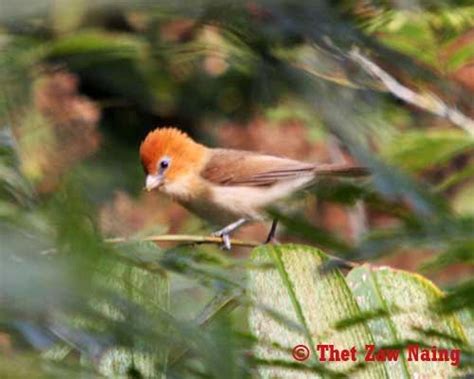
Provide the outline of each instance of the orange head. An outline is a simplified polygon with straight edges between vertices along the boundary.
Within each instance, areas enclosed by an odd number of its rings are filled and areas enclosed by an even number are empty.
[[[202,160],[205,154],[205,147],[195,142],[185,133],[175,128],[157,128],[146,136],[140,147],[140,156],[142,164],[147,175],[146,182],[146,189],[150,191],[172,181],[191,173]]]

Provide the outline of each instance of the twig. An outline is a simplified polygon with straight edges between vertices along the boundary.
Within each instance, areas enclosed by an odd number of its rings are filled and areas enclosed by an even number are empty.
[[[222,244],[222,240],[220,237],[189,235],[173,235],[163,235],[151,236],[140,238],[132,238],[120,237],[105,239],[105,242],[114,244],[118,243],[137,242],[149,241],[158,243],[161,242],[182,242],[192,244]],[[327,263],[329,267],[342,269],[350,269],[359,266],[359,263],[343,259],[330,254],[324,253],[330,258],[330,262]],[[234,239],[230,241],[233,246],[237,246],[253,248],[264,244],[254,241],[246,241]],[[156,266],[148,267],[149,262],[140,267],[147,269],[156,270]]]
[[[104,240],[106,243],[117,244],[132,242],[140,242],[147,241],[159,243],[160,242],[182,242],[192,244],[221,244],[223,240],[219,237],[188,235],[160,235],[156,236],[151,236],[140,238],[133,238],[121,237],[109,238]],[[343,269],[349,269],[361,265],[357,262],[347,260],[325,253],[330,259],[331,267]],[[119,256],[124,260],[139,267],[152,272],[164,272],[160,265],[153,262],[140,262],[125,256]],[[231,245],[252,248],[257,247],[264,244],[254,241],[235,240],[237,239],[231,241]],[[57,248],[50,248],[39,253],[43,255],[57,254]]]
[[[474,120],[465,115],[456,109],[450,107],[434,94],[429,92],[422,94],[416,92],[400,83],[392,76],[375,63],[364,56],[357,49],[353,49],[348,55],[366,71],[380,80],[385,86],[389,92],[406,102],[439,116],[447,119],[464,130],[472,136],[474,136]]]
[[[124,243],[138,241],[163,242],[181,242],[193,244],[222,244],[222,238],[218,237],[210,236],[182,235],[159,235],[155,236],[150,236],[138,239],[121,237],[113,238],[106,239],[105,241],[109,243]],[[254,241],[247,241],[232,239],[231,241],[231,245],[236,246],[247,247],[252,248],[261,245],[261,243]]]

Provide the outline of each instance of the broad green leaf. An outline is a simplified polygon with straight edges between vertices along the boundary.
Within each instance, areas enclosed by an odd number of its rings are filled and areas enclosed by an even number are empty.
[[[362,311],[371,314],[380,314],[368,322],[377,347],[390,346],[403,346],[411,343],[448,349],[459,348],[467,342],[465,330],[457,317],[450,315],[441,315],[434,311],[433,304],[442,297],[442,292],[429,281],[421,276],[416,274],[388,268],[375,268],[365,265],[352,270],[348,275],[346,279]],[[408,349],[403,349],[397,361],[386,363],[390,378],[433,377],[451,377],[462,374],[451,361],[443,362],[427,362],[411,359]]]
[[[471,352],[473,350],[474,342],[474,312],[471,310],[465,309],[461,311],[460,311],[458,315],[458,317],[464,329],[468,343],[471,348]]]
[[[292,358],[291,351],[297,345],[304,344],[309,348],[311,357],[307,362],[311,364],[315,371],[329,375],[325,370],[344,372],[355,368],[358,363],[363,363],[363,357],[358,356],[356,362],[320,362],[316,350],[318,344],[334,344],[336,348],[345,349],[355,346],[360,353],[366,344],[374,343],[372,337],[367,327],[362,324],[343,330],[336,330],[337,323],[343,319],[360,316],[359,309],[341,273],[337,271],[325,272],[321,270],[323,263],[329,259],[316,248],[291,244],[278,246],[270,245],[257,248],[253,253],[253,260],[257,263],[272,263],[276,267],[264,270],[254,270],[250,272],[249,285],[250,293],[255,302],[278,313],[281,317],[275,317],[261,307],[253,307],[250,312],[249,321],[252,333],[258,338],[259,342],[256,347],[256,357],[267,362],[276,360],[304,366]],[[265,365],[260,368],[260,374],[264,377],[275,377],[284,378],[293,377],[304,378],[315,377],[315,373],[298,371],[294,368],[284,368]],[[376,364],[370,364],[350,374],[360,377],[369,378],[380,378],[385,376],[383,366]],[[302,329],[294,328],[295,324],[300,325]]]
[[[167,275],[163,273],[151,272],[147,270],[127,264],[118,263],[110,267],[103,268],[101,274],[106,285],[116,293],[141,306],[151,317],[156,316],[155,320],[159,320],[161,315],[169,309],[169,285]],[[116,346],[108,350],[100,359],[99,369],[102,374],[109,376],[126,375],[133,367],[147,377],[155,376],[160,367],[165,369],[167,357],[167,352],[157,340],[155,346],[151,346],[137,335],[136,341],[133,341],[133,348]],[[125,317],[133,324],[135,315],[131,314],[124,314],[124,310],[116,308],[114,304],[100,303],[96,306],[110,317],[120,320]],[[136,256],[145,256],[153,250],[160,252],[153,243],[139,242],[124,245]],[[155,325],[158,332],[164,332],[161,325]]]

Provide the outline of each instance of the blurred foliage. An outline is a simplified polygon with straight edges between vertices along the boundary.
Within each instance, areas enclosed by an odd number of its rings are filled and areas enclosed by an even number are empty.
[[[371,169],[371,180],[321,181],[282,207],[269,211],[282,220],[281,239],[305,241],[338,256],[375,263],[390,263],[400,254],[409,253],[394,263],[438,279],[446,294],[435,295],[436,311],[472,324],[474,243],[473,76],[474,7],[467,1],[300,1],[184,2],[44,0],[32,2],[3,0],[0,4],[0,377],[94,377],[98,374],[132,377],[256,377],[262,368],[287,367],[288,363],[255,355],[262,343],[247,322],[248,310],[263,312],[282,327],[301,333],[301,319],[288,319],[283,312],[249,295],[246,277],[252,269],[268,269],[268,264],[249,259],[246,252],[227,257],[212,246],[158,247],[139,238],[155,233],[172,232],[202,233],[202,224],[165,200],[142,193],[143,177],[137,155],[139,141],[155,126],[176,125],[207,144],[263,151],[310,161],[357,161]],[[364,55],[407,89],[419,94],[417,101],[436,98],[447,105],[444,112],[434,112],[416,101],[409,105],[351,57],[355,50]],[[352,322],[369,339],[375,336],[373,310],[355,304],[347,289],[345,300],[353,306]],[[318,284],[336,289],[361,273],[383,277],[383,272],[363,266],[345,278],[339,272]],[[105,237],[130,236],[130,244],[112,243]],[[308,368],[329,376],[335,374],[318,366]],[[381,278],[378,287],[389,290],[390,280]],[[454,110],[467,116],[452,123]],[[305,370],[301,364],[289,368]],[[472,350],[472,336],[466,336]]]

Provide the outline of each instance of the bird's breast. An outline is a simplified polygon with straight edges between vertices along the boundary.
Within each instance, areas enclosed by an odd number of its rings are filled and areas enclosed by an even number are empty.
[[[257,220],[262,218],[261,214],[261,210],[258,206],[252,199],[259,196],[256,191],[250,190],[251,194],[246,187],[229,187],[210,185],[205,190],[201,192],[199,196],[193,196],[186,198],[177,199],[183,206],[195,214],[214,225],[221,226],[227,225],[241,218],[245,218],[249,220]]]
[[[293,180],[281,182],[272,186],[265,187],[247,186],[222,186],[213,184],[199,178],[189,179],[180,184],[174,182],[172,186],[167,186],[164,190],[175,200],[189,210],[205,220],[217,226],[224,226],[233,222],[241,218],[245,218],[249,220],[259,220],[263,218],[262,211],[275,202],[287,196],[297,189],[300,188],[312,178],[306,177]]]

